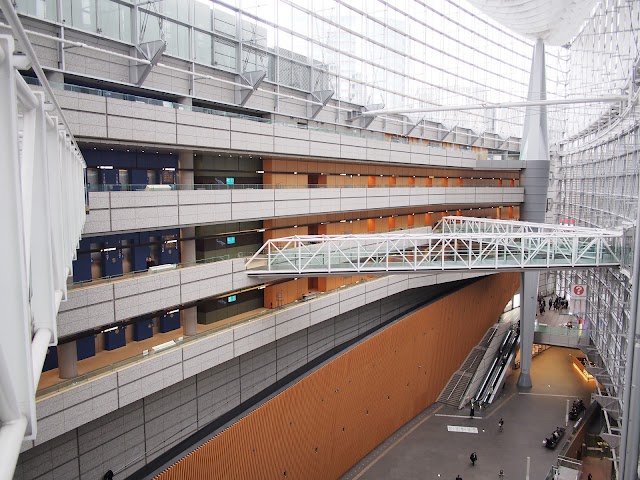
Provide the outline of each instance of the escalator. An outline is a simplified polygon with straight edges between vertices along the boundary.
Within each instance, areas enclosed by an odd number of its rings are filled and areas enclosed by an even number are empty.
[[[482,381],[472,401],[475,405],[482,406],[490,404],[503,381],[516,353],[520,337],[519,322],[506,331],[501,345],[496,354],[486,375]]]

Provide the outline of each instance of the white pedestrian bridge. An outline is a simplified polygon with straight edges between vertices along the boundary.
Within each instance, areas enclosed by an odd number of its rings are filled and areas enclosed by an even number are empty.
[[[404,273],[434,271],[493,271],[554,270],[614,266],[620,265],[623,231],[516,221],[449,216],[443,218],[430,232],[416,233],[411,230],[395,233],[351,235],[316,235],[283,237],[267,241],[247,263],[248,275],[274,277]]]

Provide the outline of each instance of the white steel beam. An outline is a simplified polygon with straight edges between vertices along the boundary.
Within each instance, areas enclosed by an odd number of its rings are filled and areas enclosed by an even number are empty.
[[[576,104],[597,103],[616,103],[626,101],[629,99],[628,95],[609,95],[605,96],[562,99],[540,100],[515,102],[484,103],[465,105],[456,105],[429,107],[384,109],[365,111],[360,114],[362,116],[374,116],[386,114],[428,113],[437,112],[472,110],[477,110],[489,108],[516,108],[536,106],[546,106]]]

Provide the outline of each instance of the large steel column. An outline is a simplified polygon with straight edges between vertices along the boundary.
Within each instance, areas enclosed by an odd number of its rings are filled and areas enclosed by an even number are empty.
[[[544,223],[545,219],[550,163],[546,106],[530,106],[526,109],[520,156],[524,164],[520,179],[521,184],[524,188],[524,203],[520,206],[521,220]],[[535,272],[526,272],[521,275],[521,347],[520,351],[521,369],[518,386],[529,389],[532,385],[530,372],[535,316],[537,305],[537,295],[539,274]],[[538,39],[534,47],[529,83],[528,100],[546,100],[545,48],[543,40]]]
[[[638,469],[640,440],[640,340],[637,336],[640,331],[640,310],[639,306],[640,286],[640,237],[639,233],[640,221],[640,197],[639,195],[636,216],[632,279],[632,293],[629,324],[627,330],[627,345],[624,384],[622,403],[622,428],[618,467],[619,479],[624,480],[638,480]]]
[[[532,384],[530,375],[530,371],[532,359],[532,350],[534,334],[534,327],[537,304],[537,292],[539,276],[539,272],[523,272],[521,275],[520,298],[521,302],[520,311],[520,359],[521,369],[518,381],[518,386],[522,388],[531,388]]]
[[[628,414],[626,418],[623,418],[623,438],[627,440],[620,446],[625,448],[623,457],[621,455],[619,468],[621,469],[620,476],[622,480],[638,480],[638,469],[640,441],[640,342],[636,339],[633,343],[634,356],[632,368],[626,367],[632,371],[632,381],[627,385],[629,392],[629,407],[624,409]]]

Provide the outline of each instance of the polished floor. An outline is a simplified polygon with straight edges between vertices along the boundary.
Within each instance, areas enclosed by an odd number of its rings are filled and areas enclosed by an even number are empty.
[[[406,479],[432,479],[455,480],[458,474],[464,480],[497,479],[525,479],[529,457],[530,480],[543,480],[556,460],[558,452],[544,448],[541,442],[558,426],[564,426],[567,402],[581,397],[587,403],[594,388],[594,381],[588,382],[572,367],[573,355],[582,353],[578,350],[553,347],[536,356],[532,363],[532,389],[520,391],[516,384],[519,370],[512,371],[500,396],[489,408],[478,411],[473,419],[468,416],[469,411],[436,404],[431,406],[403,427],[343,476],[343,480]],[[602,472],[607,466],[593,463],[593,480],[609,479]],[[478,433],[467,433],[451,427],[475,427]],[[469,456],[474,450],[479,458],[474,466],[470,463]],[[504,418],[504,431],[499,433],[498,424],[499,419]],[[586,479],[589,472],[586,467],[582,478]],[[505,474],[499,478],[500,469]]]

